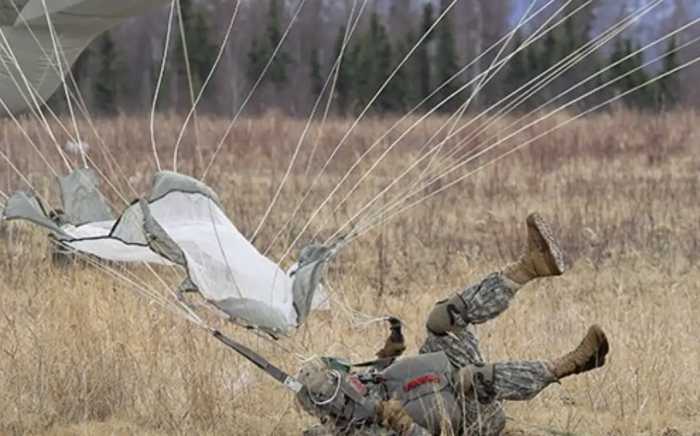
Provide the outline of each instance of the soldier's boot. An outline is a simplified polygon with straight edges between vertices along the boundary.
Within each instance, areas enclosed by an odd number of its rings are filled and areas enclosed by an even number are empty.
[[[550,371],[554,376],[558,380],[571,375],[583,373],[603,366],[607,355],[609,351],[609,344],[606,336],[602,329],[597,325],[593,325],[589,329],[586,335],[576,349],[565,355],[548,363],[548,367]]]
[[[536,278],[560,275],[567,269],[567,265],[564,254],[548,223],[536,212],[527,216],[527,245],[525,250],[518,261],[509,265],[503,270],[502,275],[514,288],[518,288]]]

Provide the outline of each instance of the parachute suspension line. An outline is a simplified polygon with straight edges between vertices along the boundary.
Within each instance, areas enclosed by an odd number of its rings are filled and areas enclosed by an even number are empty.
[[[161,275],[156,272],[152,265],[147,262],[143,261],[142,263],[156,278],[160,282],[164,289],[166,293],[170,294],[177,306],[187,313],[192,317],[199,320],[199,318],[195,312],[185,303],[180,301],[176,293],[163,279]],[[171,265],[171,269],[177,271],[175,267]]]
[[[342,60],[350,40],[358,25],[369,0],[364,0],[359,11],[355,15],[355,7],[358,1],[355,0],[346,24],[346,30],[340,52],[336,58],[321,91],[320,96],[322,96],[326,90],[330,79],[333,78],[331,88],[326,106],[324,110],[324,115],[311,154],[307,163],[307,174],[310,167],[312,158],[318,145],[321,133],[324,128],[329,113],[333,95],[337,82],[339,72],[342,67]],[[284,223],[263,252],[263,255],[267,255],[281,235],[289,226],[296,217],[305,201],[312,191],[319,179],[318,175],[312,182],[302,198],[298,203],[290,217]]]
[[[5,32],[0,27],[0,37],[2,41],[0,44],[0,48],[5,55],[12,61],[15,68],[19,73],[35,107],[36,107],[38,120],[43,124],[44,128],[53,142],[68,171],[72,171],[72,165],[61,148],[46,118],[41,110],[41,106],[37,100],[37,95],[32,90],[33,88],[17,59],[12,48],[7,39]],[[26,100],[24,92],[11,71],[7,66],[4,56],[0,56],[0,59],[7,70],[15,85],[27,102],[29,107],[33,106]],[[3,104],[4,108],[9,115],[11,112],[7,106]],[[42,98],[38,95],[39,99]]]
[[[202,175],[201,181],[206,183],[206,178],[221,149],[241,114],[257,89],[268,71],[291,30],[307,0],[299,0],[294,13],[280,39],[263,69],[246,96],[244,100],[229,124],[210,159]]]
[[[481,90],[507,65],[507,61],[497,66],[498,62],[505,51],[510,45],[517,31],[522,27],[524,22],[534,7],[538,0],[532,0],[505,41],[501,46],[495,57],[490,63],[487,72],[475,86],[466,101],[458,110],[446,135],[445,139],[439,143],[437,148],[423,170],[423,172],[428,171],[441,152],[448,140],[446,139],[452,136],[457,126],[461,122],[464,115]],[[568,0],[562,8],[568,6],[572,0]],[[492,74],[487,74],[494,69]]]
[[[489,161],[432,192],[399,209],[383,220],[389,219],[431,198],[474,174],[512,154],[526,146],[586,116],[623,98],[628,95],[680,71],[700,62],[700,56],[698,56],[637,86],[615,96],[575,116],[570,118],[514,147],[501,155]],[[551,117],[601,90],[650,65],[663,59],[668,53],[657,57],[641,66],[633,69],[603,84],[555,110],[491,145],[478,154],[481,155],[534,125]],[[439,177],[429,181],[429,185],[462,167],[478,156],[474,156],[467,161],[457,164],[447,172]],[[359,229],[352,235],[351,239],[355,239],[373,228],[378,223],[375,217],[375,221]],[[400,199],[384,211],[394,209],[401,203]],[[416,190],[401,200],[406,200],[421,190]],[[699,36],[689,42],[694,43],[700,41]],[[688,43],[682,45],[688,46]]]
[[[157,148],[155,132],[155,114],[160,93],[164,77],[172,34],[174,17],[176,5],[176,0],[172,0],[169,13],[168,23],[159,73],[152,103],[150,117],[150,135],[152,151],[158,172],[162,170]]]
[[[354,33],[354,29],[349,34],[348,30],[352,24],[352,18],[354,18],[358,0],[354,0],[344,29],[346,29],[340,51],[329,75],[333,75],[331,87],[329,92],[321,122],[317,130],[311,151],[307,161],[307,166],[305,172],[305,176],[309,175],[314,156],[320,143],[320,140],[325,129],[325,125],[327,121],[334,98],[336,88],[342,63],[349,40],[348,36]],[[364,0],[359,12],[357,13],[358,18],[362,16],[368,1]],[[324,93],[326,86],[325,83],[320,95]],[[358,21],[356,19],[355,26]]]
[[[190,112],[193,113],[194,119],[195,141],[195,148],[199,150],[199,137],[197,116],[195,108],[195,94],[190,61],[188,44],[186,35],[182,10],[182,5],[180,0],[176,0],[177,17],[182,48],[183,59],[185,64],[185,70],[187,78],[190,101],[191,107]],[[179,140],[175,145],[173,155],[173,171],[177,172],[177,161],[179,145]]]
[[[492,120],[486,122],[464,139],[440,162],[440,166],[445,166],[460,150],[467,143],[504,118],[531,97],[558,78],[565,72],[578,64],[584,59],[597,50],[602,47],[652,9],[655,4],[650,4],[650,8],[640,11],[640,15],[626,18],[619,23],[613,26],[601,35],[573,52],[565,58],[546,71],[519,88],[484,111],[478,118],[482,117],[496,107],[514,96],[518,97],[498,111]],[[585,80],[567,89],[557,97],[560,98],[620,63],[618,60],[612,65],[607,66]],[[528,117],[547,105],[554,100],[549,100],[548,102],[531,111],[507,127],[509,128]],[[526,88],[534,83],[532,90]],[[476,121],[475,119],[470,121],[469,125]],[[526,91],[518,96],[522,90]]]
[[[39,148],[36,143],[28,133],[14,114],[7,105],[5,101],[0,96],[0,105],[10,117],[35,151],[37,152],[41,159],[54,176],[58,178],[58,174],[54,167],[49,162],[44,154]],[[3,155],[3,157],[7,162],[27,183],[33,190],[35,190],[28,180],[14,165],[5,154],[0,151]],[[2,59],[1,55],[0,59]]]
[[[87,169],[86,151],[81,139],[80,133],[74,111],[72,101],[69,94],[68,87],[63,68],[63,58],[62,54],[63,50],[59,46],[55,29],[46,4],[46,0],[41,0],[48,26],[56,61],[58,68],[62,86],[73,125],[82,161],[83,167]]]
[[[263,227],[279,197],[291,173],[292,168],[296,162],[298,155],[314,120],[316,113],[322,102],[324,93],[331,82],[331,78],[336,77],[332,70],[326,79],[322,89],[316,99],[297,143],[289,164],[272,199],[258,225],[252,235],[250,240],[254,241]],[[341,52],[334,63],[334,69],[336,65],[339,70],[343,52],[349,40],[350,33],[350,29],[346,28],[343,44],[341,48]],[[364,0],[363,7],[367,4],[369,0]],[[359,22],[360,16],[358,15],[355,25]],[[333,89],[330,90],[332,96]],[[352,10],[350,17],[352,19]],[[356,26],[353,26],[353,32]]]
[[[454,165],[454,168],[463,166],[479,157],[490,150],[508,140],[532,126],[572,106],[590,96],[616,83],[634,73],[662,60],[667,56],[693,44],[700,41],[700,37],[696,37],[655,58],[632,70],[612,79],[568,103],[565,104],[551,113],[527,125],[504,138],[489,145],[483,150],[478,153],[467,155],[463,161]],[[615,66],[640,53],[640,49],[623,58],[611,65],[608,69]],[[590,77],[580,82],[574,86],[579,86],[585,82],[589,81]],[[548,103],[559,99],[560,95],[550,100]],[[476,148],[478,149],[485,145],[487,140]],[[430,181],[432,183],[443,176],[442,175]],[[540,109],[545,107],[547,103],[540,106]],[[671,37],[668,35],[660,40]],[[696,19],[695,22],[700,21],[700,19]],[[512,123],[508,128],[513,127]],[[656,81],[652,79],[652,84]],[[454,171],[449,168],[449,172]],[[561,94],[567,93],[567,90]],[[522,116],[521,120],[526,118]],[[489,139],[496,139],[494,137]]]
[[[367,155],[384,140],[387,136],[412,115],[421,107],[431,100],[437,93],[478,62],[489,53],[494,50],[497,46],[508,38],[510,33],[505,35],[482,52],[436,88],[428,95],[398,120],[378,138],[370,146],[356,161],[350,169],[345,174],[339,183],[342,184]],[[483,77],[483,72],[453,93],[442,101],[438,103],[430,110],[411,125],[408,129],[404,131],[402,138],[415,128],[443,105],[456,96],[469,86],[473,84],[479,77]],[[294,217],[309,196],[329,162],[328,160],[323,168],[314,180],[292,215]],[[549,0],[548,3],[540,8],[530,17],[525,21],[529,22],[545,10],[555,0]],[[274,243],[281,235],[291,222],[291,218],[277,234],[268,248],[268,251]],[[334,190],[330,195],[334,194]],[[319,235],[317,233],[314,238]]]
[[[241,1],[237,0],[236,1],[227,29],[216,57],[208,74],[198,92],[196,98],[193,98],[192,106],[186,117],[180,130],[174,147],[173,166],[177,172],[177,162],[180,145],[184,137],[185,132],[190,120],[194,116],[196,140],[197,147],[200,146],[198,132],[196,113],[196,109],[202,97],[219,65],[229,43],[235,21],[238,15]],[[181,22],[181,34],[184,34],[184,24]],[[179,20],[182,21],[181,13],[180,15]],[[197,152],[201,153],[201,150],[198,148]]]
[[[522,121],[526,119],[531,115],[548,106],[573,90],[577,88],[599,76],[604,72],[608,70],[641,52],[655,43],[652,43],[643,48],[610,65],[569,88],[532,111],[509,124],[505,129],[506,131],[516,126]],[[449,158],[456,155],[462,145],[462,148],[466,142],[478,136],[478,132],[460,142],[450,154],[443,162],[448,163]],[[576,60],[576,63],[580,62],[583,58],[608,41],[617,34],[622,32],[625,28],[620,29],[596,47]],[[481,144],[473,149],[471,153],[472,154],[482,146],[487,144],[488,140]],[[551,82],[551,79],[543,85],[538,87],[535,91],[543,88],[546,84]],[[535,93],[532,92],[525,96],[525,100]],[[499,135],[494,135],[489,140],[496,139]],[[658,42],[670,36],[658,39]],[[462,158],[468,158],[471,154],[468,154]],[[449,167],[449,165],[441,165],[441,167]],[[485,131],[487,127],[479,130]],[[519,101],[518,106],[523,100]],[[499,117],[503,119],[504,115]],[[487,125],[492,125],[492,122]],[[434,181],[433,179],[430,183]]]
[[[117,270],[101,263],[86,255],[75,250],[70,250],[91,265],[106,274],[131,286],[134,291],[151,303],[175,315],[188,321],[197,326],[205,329],[209,328],[203,320],[195,313],[185,305],[179,302],[176,303],[165,298],[152,288],[143,283],[139,284],[137,280],[133,280]],[[59,242],[53,241],[57,244]]]
[[[80,111],[87,121],[93,133],[97,139],[101,150],[112,172],[122,176],[135,196],[138,194],[124,173],[121,167],[107,147],[105,142],[97,130],[73,73],[71,69],[67,69],[67,74],[70,80],[75,93],[69,89],[70,94],[76,103]],[[36,34],[13,0],[12,3],[16,13],[35,42],[42,52],[42,53],[48,60],[49,56],[44,49]],[[105,181],[128,206],[129,202],[107,177],[100,172],[95,163],[88,154],[86,157],[88,161],[97,171]],[[70,132],[63,125],[54,111],[47,105],[45,107],[65,133],[74,140]],[[64,62],[68,64],[64,51],[61,50]],[[55,71],[60,74],[55,65],[51,64]],[[118,171],[114,170],[115,165]],[[37,91],[33,86],[35,93]]]
[[[235,288],[240,298],[243,295],[239,286],[235,279],[235,276],[229,262],[228,257],[221,241],[219,234],[218,229],[214,220],[214,212],[212,206],[212,202],[209,202],[209,212],[212,228],[214,232],[220,253],[224,260],[231,280],[233,283]]]
[[[358,126],[361,121],[378,98],[398,72],[411,57],[417,49],[433,31],[447,15],[457,2],[459,0],[452,0],[434,22],[411,48],[385,80],[349,128],[336,146],[317,176],[315,180],[319,178],[324,172],[339,150],[349,137],[354,129]],[[279,264],[283,261],[298,242],[306,231],[308,227],[328,201],[335,191],[336,192],[340,185],[337,185],[332,192],[312,214],[280,259]]]
[[[339,229],[332,237],[336,237],[344,228],[348,226],[364,212],[375,202],[401,179],[417,166],[426,156],[424,155],[411,165],[388,186],[371,200],[358,212]],[[523,86],[518,90],[514,91],[511,95],[514,95],[530,84],[536,81],[541,77],[545,75],[550,71],[557,68],[557,66],[566,62],[568,58],[561,61]],[[472,123],[471,121],[464,126],[458,129],[456,133],[459,133]],[[559,21],[559,22],[555,27],[570,17],[571,13]],[[417,180],[408,190],[410,191],[421,180]],[[509,95],[493,106],[494,107],[498,105],[503,101],[509,98]],[[639,15],[632,18],[631,23],[641,15]],[[595,39],[594,42],[601,39],[602,35]],[[535,39],[538,39],[545,34],[541,34]],[[377,215],[383,214],[381,211]]]
[[[461,182],[461,181],[494,164],[524,147],[561,128],[620,99],[628,95],[654,83],[668,76],[700,62],[700,56],[684,63],[677,67],[649,80],[644,83],[615,96],[569,119],[558,124],[554,127],[537,136],[532,138],[468,173],[459,177],[448,184],[441,187],[437,190],[411,203],[395,212],[386,219],[391,219],[403,212],[421,203]],[[362,229],[351,238],[353,239],[360,236],[370,230],[374,225],[372,224]]]
[[[58,173],[48,161],[43,153],[29,136],[16,118],[9,109],[3,102],[2,106],[15,122],[22,131],[32,147],[39,155],[45,164],[56,178],[59,177]],[[59,118],[50,106],[42,99],[44,106],[51,116],[67,135],[73,140],[76,140],[69,131],[64,126]],[[96,170],[107,183],[115,189],[115,191],[128,205],[128,201],[121,195],[120,191],[113,187],[110,180],[101,173],[101,172],[91,160],[90,157],[83,154],[83,157],[92,163]],[[36,117],[39,122],[41,122],[40,118],[36,110],[26,97],[19,84],[16,80],[13,80],[17,88],[24,96],[25,100]],[[34,36],[36,42],[48,60],[48,56],[40,44],[33,31],[29,29],[30,33]],[[29,92],[39,93],[33,85],[29,84],[31,88]],[[8,69],[4,59],[0,59],[3,63],[6,69]],[[0,48],[5,50],[1,43]],[[51,64],[56,70],[56,65]]]
[[[562,60],[556,65],[533,79],[528,83],[493,105],[471,120],[455,132],[449,135],[444,141],[445,142],[462,131],[489,112],[491,108],[496,107],[513,95],[515,95],[531,83],[537,80],[566,60]],[[538,35],[539,29],[523,43],[523,48],[529,46],[534,40],[538,40],[547,33],[555,28],[588,5],[591,1],[588,1],[564,17],[556,24],[550,28],[545,30],[544,33]],[[430,164],[432,164],[432,158],[430,163],[421,172],[414,182],[403,192],[409,192],[426,177],[426,173],[430,173]],[[367,203],[365,207],[346,223],[333,237],[337,236],[340,230],[345,228],[372,204],[380,198],[381,194],[375,197]],[[397,182],[404,177],[418,165],[426,156],[422,156],[412,165],[394,180]],[[455,148],[459,147],[459,143],[448,155],[448,157],[442,159],[438,166],[442,166],[444,162],[448,161]],[[550,20],[568,5],[564,4],[549,20]],[[382,191],[382,194],[392,187],[396,183],[392,183],[386,190]],[[429,139],[423,149],[431,143]],[[548,24],[545,23],[539,28],[541,29]],[[427,153],[432,153],[436,150],[432,149]],[[347,200],[347,195],[344,200]],[[473,135],[475,137],[478,133]]]
[[[64,249],[68,249],[70,253],[85,261],[97,269],[133,287],[134,291],[154,304],[201,327],[207,328],[205,324],[198,315],[184,304],[177,300],[170,300],[127,269],[123,267],[122,272],[104,263],[97,260],[90,255],[79,251],[69,245],[63,244],[59,241],[55,239],[50,239],[51,243]],[[143,264],[150,267],[145,261]],[[166,284],[162,282],[164,286],[168,289]]]
[[[351,195],[357,187],[376,167],[392,149],[416,127],[449,101],[456,97],[465,89],[487,75],[489,71],[485,71],[475,77],[438,103],[409,127],[384,151],[367,172],[363,175],[350,192]],[[304,232],[310,223],[325,205],[329,202],[332,197],[340,188],[354,170],[369,153],[373,148],[379,144],[398,123],[397,122],[365,151],[355,162],[336,185],[309,220],[300,235]],[[516,31],[512,31],[494,44],[468,65],[472,65],[479,61],[483,56],[508,39],[508,37]],[[455,79],[460,74],[456,74],[434,91],[423,101],[425,102],[451,81]],[[532,17],[525,21],[526,22],[533,18],[553,2],[551,0],[548,4],[539,9]],[[508,62],[514,53],[508,57],[500,61],[498,65]],[[446,122],[440,129],[444,128],[447,124]],[[291,244],[296,244],[296,241]]]
[[[2,157],[15,173],[17,173],[22,180],[27,184],[32,191],[36,192],[36,190],[31,182],[16,166],[9,157],[4,151],[0,150],[0,157]],[[4,106],[4,101],[3,104]]]
[[[527,40],[505,59],[500,60],[500,56],[520,27],[540,13],[542,8],[533,15],[528,17],[529,11],[534,4],[533,2],[517,24],[505,37],[500,39],[497,44],[503,43],[498,53],[488,68],[441,102],[405,131],[383,152],[369,169],[362,175],[331,212],[331,215],[335,214],[340,208],[352,195],[395,146],[419,124],[435,112],[440,107],[459,94],[478,80],[480,84],[476,84],[475,93],[479,90],[499,72],[516,53],[524,49],[565,21],[565,17],[549,29],[545,29],[554,17],[560,13],[573,0],[569,0],[558,10],[548,17],[532,36],[531,40]],[[425,145],[419,152],[419,162],[433,153],[433,157],[424,171],[430,166],[434,157],[445,143],[451,138],[458,119],[471,101],[471,96],[459,111],[449,117],[426,142],[427,147],[451,122],[455,122],[443,140],[428,151],[428,155],[424,155]],[[397,183],[401,176],[399,176],[381,193],[374,199],[377,199]],[[344,228],[339,229],[329,238],[328,242],[337,237]],[[498,68],[489,78],[489,74],[493,68]],[[321,233],[320,228],[313,237],[315,238]],[[411,165],[409,171],[415,167],[418,163]],[[553,2],[550,2],[543,7],[546,7]]]

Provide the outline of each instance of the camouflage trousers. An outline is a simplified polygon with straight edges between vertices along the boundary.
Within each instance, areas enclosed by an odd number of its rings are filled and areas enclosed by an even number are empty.
[[[556,380],[543,361],[512,361],[495,363],[492,383],[488,385],[481,384],[478,380],[474,382],[472,393],[463,398],[463,428],[453,429],[455,434],[466,436],[497,436],[501,434],[506,424],[506,417],[503,408],[503,401],[524,401],[532,398]],[[479,348],[479,341],[473,330],[473,326],[495,318],[507,309],[517,290],[508,284],[498,272],[488,276],[480,282],[459,292],[461,296],[468,305],[467,321],[457,318],[459,328],[449,335],[439,336],[428,331],[428,335],[420,350],[421,353],[444,352],[456,367],[485,364]],[[363,427],[341,432],[334,428],[318,425],[304,432],[304,436],[325,436],[336,435],[359,436],[398,436],[393,432],[374,423]]]
[[[493,385],[486,386],[475,381],[473,392],[464,399],[464,422],[463,435],[468,436],[497,436],[504,430],[506,418],[502,405],[503,401],[522,401],[531,399],[556,380],[543,361],[512,361],[495,363]],[[439,336],[428,331],[428,335],[420,350],[421,353],[444,351],[453,364],[459,367],[470,365],[480,366],[485,363],[479,348],[479,341],[473,330],[473,326],[495,318],[507,309],[517,290],[506,281],[500,273],[493,273],[477,284],[468,287],[459,293],[468,306],[465,322],[457,316],[458,329],[449,335]]]

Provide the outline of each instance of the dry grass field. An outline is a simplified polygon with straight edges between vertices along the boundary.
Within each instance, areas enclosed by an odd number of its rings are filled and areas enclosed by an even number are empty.
[[[536,209],[553,221],[574,263],[571,271],[559,278],[535,283],[521,290],[511,308],[501,318],[477,328],[489,360],[553,358],[573,347],[591,323],[600,323],[610,336],[612,350],[607,367],[553,386],[530,403],[508,404],[508,435],[697,436],[700,432],[700,230],[698,130],[700,116],[690,111],[652,116],[618,111],[582,119],[543,137],[418,206],[380,224],[347,247],[328,269],[327,280],[334,303],[330,312],[316,314],[294,336],[274,344],[202,311],[207,321],[248,344],[291,372],[304,356],[337,355],[356,361],[369,359],[384,341],[386,325],[362,321],[391,313],[405,321],[410,353],[416,353],[423,338],[423,323],[433,301],[510,261],[522,246],[525,214]],[[185,434],[274,435],[298,434],[312,421],[295,408],[292,396],[204,332],[141,298],[126,284],[93,267],[54,268],[49,261],[46,234],[23,224],[4,224],[0,254],[0,434],[71,435]],[[230,217],[243,233],[250,236],[267,207],[293,153],[305,121],[270,115],[238,122],[206,180],[221,196]],[[255,244],[266,249],[280,229],[285,229],[270,251],[276,260],[347,169],[394,121],[372,118],[357,126],[301,207],[297,218],[289,218],[351,121],[330,120],[310,161],[309,157],[319,126],[315,124],[278,202]],[[357,178],[404,128],[397,129],[380,142],[309,227],[304,243],[316,234],[328,237],[414,159],[427,139],[445,119],[435,117],[408,134],[344,204],[338,203]],[[125,117],[98,121],[96,126],[115,159],[107,159],[87,125],[81,126],[96,163],[128,201],[146,189],[154,170],[147,120]],[[4,122],[1,147],[42,196],[56,204],[58,198],[50,172],[14,124]],[[189,128],[179,157],[180,171],[198,176],[226,127],[224,120],[201,118],[197,130]],[[164,169],[172,169],[172,148],[181,119],[161,116],[157,124],[158,148]],[[460,175],[567,119],[565,115],[529,128],[468,166]],[[35,122],[22,123],[58,172],[66,172],[51,141]],[[18,175],[2,162],[2,190],[26,189]],[[474,143],[508,135],[507,122],[498,122]],[[130,271],[159,290],[163,284],[147,270],[131,267]],[[178,284],[180,273],[165,268],[157,272],[167,285]],[[125,203],[108,187],[103,189],[119,210]],[[60,145],[68,138],[54,125]],[[396,191],[390,191],[377,202],[384,205]],[[426,187],[426,194],[444,185]]]

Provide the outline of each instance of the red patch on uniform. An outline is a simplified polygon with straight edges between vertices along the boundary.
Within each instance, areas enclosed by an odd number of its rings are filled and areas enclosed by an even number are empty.
[[[354,376],[352,376],[348,378],[348,380],[351,385],[359,394],[363,396],[367,393],[367,389],[365,385],[360,381],[358,377]]]
[[[403,388],[406,393],[422,385],[430,383],[433,384],[437,384],[440,382],[440,378],[438,374],[426,374],[413,379],[404,384]]]

